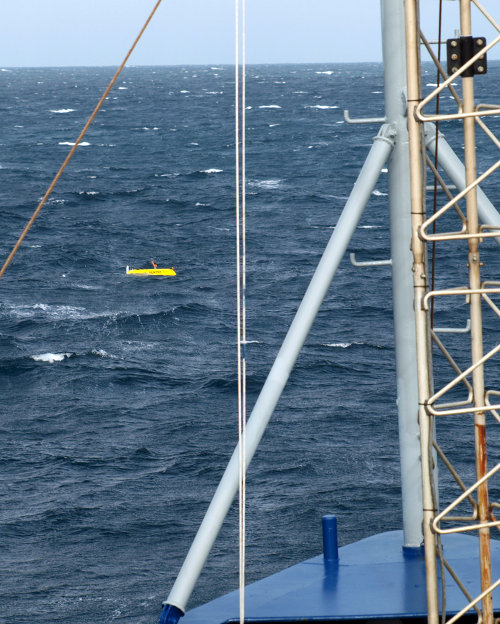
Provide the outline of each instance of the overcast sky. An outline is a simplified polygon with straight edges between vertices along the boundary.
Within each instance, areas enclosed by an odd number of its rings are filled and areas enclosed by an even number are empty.
[[[154,5],[156,0],[0,0],[0,66],[118,65]],[[381,60],[380,29],[380,10],[378,0],[247,0],[247,63],[308,62],[347,62]],[[163,0],[161,7],[130,61],[132,65],[195,64],[233,63],[234,58],[234,0]],[[429,37],[435,38],[436,18],[428,13],[436,4],[436,0],[421,0],[426,13],[424,23]],[[483,0],[484,5],[500,20],[497,0]],[[458,1],[445,0],[445,11],[457,13]],[[492,38],[492,30],[481,23],[478,34]],[[490,58],[500,58],[500,50],[491,53]],[[444,37],[453,36],[453,30],[447,30]]]

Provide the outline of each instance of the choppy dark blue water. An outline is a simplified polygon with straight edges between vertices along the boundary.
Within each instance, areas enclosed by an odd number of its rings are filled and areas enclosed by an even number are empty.
[[[130,68],[126,69],[0,285],[0,485],[1,620],[10,623],[154,623],[237,439],[233,94],[233,70],[229,67]],[[358,270],[344,260],[248,474],[248,580],[254,580],[321,551],[320,517],[329,511],[338,514],[341,544],[381,530],[400,528],[398,449],[389,268]],[[382,67],[365,65],[251,67],[248,82],[248,204],[247,231],[248,381],[249,405],[255,400],[378,128],[344,124],[343,109],[349,107],[352,117],[383,115]],[[114,72],[109,68],[3,70],[0,74],[0,120],[1,256],[4,260]],[[192,606],[234,588],[237,582],[237,517],[232,510],[192,599]],[[384,172],[350,247],[361,260],[389,258],[387,189]],[[138,278],[125,275],[125,266],[147,267],[152,262],[177,269],[176,278]]]

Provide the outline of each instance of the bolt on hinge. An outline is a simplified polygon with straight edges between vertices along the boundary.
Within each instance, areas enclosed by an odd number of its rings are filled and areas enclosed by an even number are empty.
[[[455,73],[463,65],[486,46],[486,39],[482,37],[463,36],[447,40],[447,67],[448,75]],[[462,77],[471,77],[477,74],[485,74],[487,71],[487,63],[486,54],[484,54],[474,63],[462,73]]]

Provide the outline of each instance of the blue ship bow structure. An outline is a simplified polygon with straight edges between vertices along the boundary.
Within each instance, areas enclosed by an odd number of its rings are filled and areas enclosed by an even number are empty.
[[[336,560],[327,559],[321,554],[248,586],[246,592],[245,622],[322,622],[427,618],[426,579],[424,549],[402,548],[403,531],[392,531],[372,536],[340,548]],[[477,539],[471,536],[455,535],[444,540],[443,549],[454,569],[467,584],[469,591],[474,595],[479,593]],[[192,624],[239,622],[239,592],[235,591],[186,613],[181,622]],[[465,600],[450,575],[446,573],[446,610],[449,615],[459,612]],[[495,543],[494,558],[500,562],[500,544]]]
[[[491,624],[500,608],[500,544],[489,533],[499,527],[487,490],[500,465],[492,452],[487,466],[486,418],[500,422],[500,391],[484,386],[485,371],[500,345],[483,347],[481,306],[488,308],[498,326],[500,314],[500,282],[497,277],[481,277],[480,247],[485,241],[498,253],[500,215],[478,185],[500,165],[484,165],[485,174],[477,181],[477,158],[474,131],[477,122],[492,140],[494,133],[480,117],[500,116],[500,105],[476,105],[474,98],[474,74],[486,74],[486,52],[500,41],[500,25],[476,0],[458,0],[453,3],[455,23],[448,28],[460,33],[448,42],[448,68],[441,67],[434,50],[428,46],[428,55],[436,61],[441,83],[425,100],[421,91],[420,47],[427,39],[419,33],[419,0],[381,0],[386,115],[350,196],[247,424],[246,466],[250,462],[311,325],[384,166],[388,166],[389,173],[392,275],[403,516],[402,530],[377,534],[338,549],[335,516],[323,518],[324,553],[249,585],[245,591],[245,620],[249,622],[317,622],[426,619],[432,624],[472,619]],[[237,454],[236,449],[163,609],[160,623],[215,624],[240,621],[240,599],[238,590],[189,611],[186,603],[237,490]],[[474,431],[471,466],[475,466],[475,477],[461,478],[447,457],[436,434],[441,415],[463,422]],[[465,345],[469,363],[459,364],[453,352],[456,341],[445,347],[446,337],[469,332],[456,327],[437,328],[430,311],[432,299],[460,297],[461,307],[466,294],[470,320],[470,344]],[[428,255],[448,254],[450,240],[463,251],[464,282],[447,284],[439,290],[430,274]],[[463,125],[464,163],[460,161],[435,125],[451,120]],[[460,495],[450,502],[449,491],[440,503],[437,459],[452,476]],[[491,44],[471,33],[471,9],[476,10],[494,33]],[[424,165],[433,173],[444,194],[429,212]],[[449,87],[453,103],[442,113],[426,114],[426,105]],[[433,366],[435,352],[440,352],[449,367],[443,383],[439,378],[441,369]],[[432,227],[443,214],[453,215],[444,227]],[[381,122],[372,118],[355,121],[346,116],[350,123]],[[465,398],[447,394],[465,388]],[[435,0],[436,15],[441,1]],[[453,86],[460,82],[460,94]]]

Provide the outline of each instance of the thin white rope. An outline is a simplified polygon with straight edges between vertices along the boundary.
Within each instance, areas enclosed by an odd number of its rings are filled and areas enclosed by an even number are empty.
[[[245,439],[246,417],[246,138],[245,134],[246,122],[246,58],[245,47],[246,41],[245,0],[239,0],[235,0],[235,125],[236,225],[237,335],[238,385],[238,429],[239,451],[239,610],[240,624],[244,624],[245,608],[246,505],[246,485],[245,466],[246,448]],[[241,114],[240,111],[240,30],[242,55],[241,68]],[[242,17],[240,25],[240,1]]]

